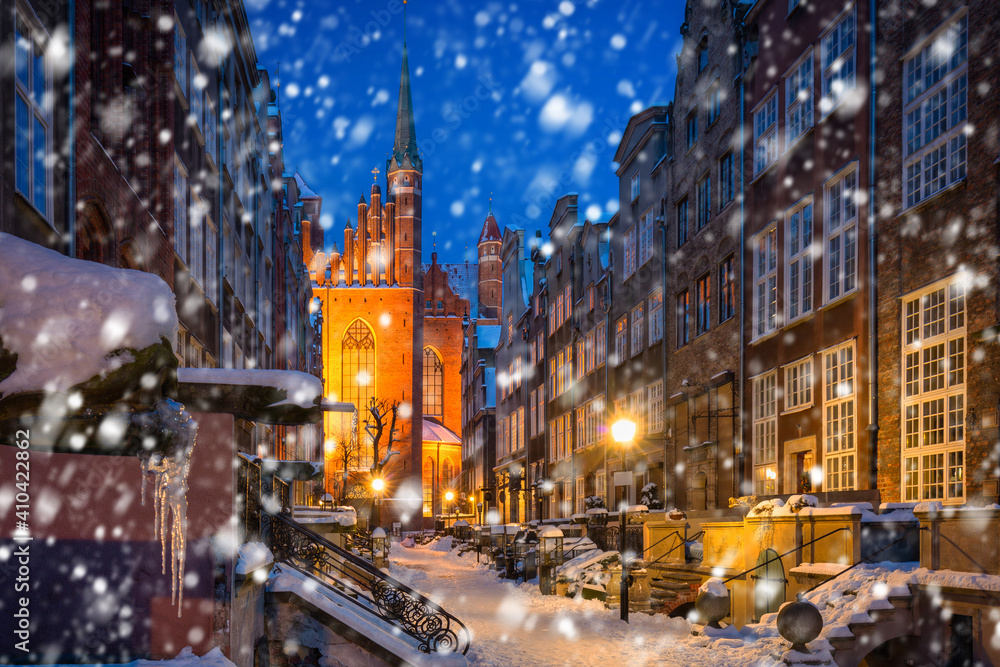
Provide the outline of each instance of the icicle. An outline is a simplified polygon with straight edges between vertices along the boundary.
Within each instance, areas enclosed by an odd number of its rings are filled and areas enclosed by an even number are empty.
[[[183,584],[186,559],[187,509],[187,479],[190,468],[190,457],[197,437],[197,425],[180,403],[164,399],[156,404],[156,415],[161,431],[173,434],[176,446],[167,456],[147,455],[139,457],[143,473],[142,490],[143,505],[145,501],[146,476],[152,472],[154,476],[154,539],[160,538],[161,546],[161,572],[167,575],[168,529],[169,529],[170,574],[172,585],[172,603],[178,606],[178,617],[182,616]]]

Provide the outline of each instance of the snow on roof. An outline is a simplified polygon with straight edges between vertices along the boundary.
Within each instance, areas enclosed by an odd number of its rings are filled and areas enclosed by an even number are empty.
[[[140,350],[161,342],[162,337],[174,342],[178,326],[174,296],[167,284],[154,274],[128,269],[119,269],[88,261],[74,259],[5,233],[0,233],[0,336],[6,349],[17,356],[16,369],[0,382],[0,396],[19,392],[64,391],[97,376],[102,376],[132,361],[131,355],[119,352],[127,348]]]
[[[298,172],[296,172],[294,177],[299,190],[299,199],[308,199],[319,198],[319,195],[312,191]]]
[[[477,335],[477,344],[479,348],[495,349],[499,342],[502,328],[500,325],[477,325],[476,329]]]
[[[177,374],[178,382],[196,384],[237,385],[272,387],[286,392],[286,398],[273,404],[274,406],[285,405],[295,405],[307,409],[318,405],[323,393],[322,383],[320,379],[312,375],[300,371],[256,369],[188,368],[178,368]]]
[[[461,438],[449,429],[431,420],[423,419],[423,442],[435,442],[451,444],[461,444]]]

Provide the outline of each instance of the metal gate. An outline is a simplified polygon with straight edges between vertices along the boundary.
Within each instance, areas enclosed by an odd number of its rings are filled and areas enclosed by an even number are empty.
[[[787,582],[784,575],[783,565],[776,551],[772,549],[766,549],[760,553],[756,563],[759,574],[751,575],[754,585],[755,607],[754,622],[759,621],[763,614],[777,612],[785,599],[785,589]]]

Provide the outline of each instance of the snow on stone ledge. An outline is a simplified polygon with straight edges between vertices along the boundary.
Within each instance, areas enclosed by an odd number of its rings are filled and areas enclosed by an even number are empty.
[[[143,659],[127,663],[121,667],[133,666],[138,667],[236,667],[224,654],[218,646],[200,657],[196,655],[191,647],[187,646],[173,659],[155,661]]]
[[[272,406],[293,405],[307,409],[317,406],[323,393],[321,379],[302,371],[250,369],[178,368],[177,378],[179,382],[192,384],[233,385],[270,387],[286,391],[286,398]]]
[[[263,543],[257,542],[251,542],[245,544],[240,547],[236,564],[234,570],[235,575],[245,577],[255,571],[273,564],[273,556],[271,551]]]
[[[727,588],[720,578],[712,577],[705,581],[699,588],[699,593],[707,593],[717,597],[729,597],[729,592]]]
[[[119,269],[88,261],[74,259],[5,233],[0,233],[0,335],[5,349],[18,356],[14,372],[0,382],[0,396],[23,392],[64,391],[97,376],[103,376],[134,360],[127,354],[111,354],[126,349],[140,350],[160,343],[162,338],[175,341],[178,324],[174,296],[167,284],[154,274],[128,269]]]

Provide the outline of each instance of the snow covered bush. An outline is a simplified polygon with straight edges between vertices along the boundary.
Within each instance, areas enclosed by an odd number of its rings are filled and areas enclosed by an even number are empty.
[[[651,510],[656,510],[663,509],[663,501],[659,498],[658,487],[656,483],[651,482],[642,487],[639,505],[644,505]]]
[[[595,495],[587,496],[584,500],[586,509],[592,509],[607,508],[603,497]]]

